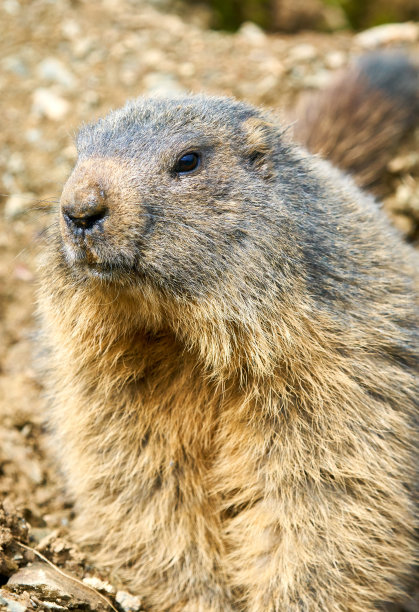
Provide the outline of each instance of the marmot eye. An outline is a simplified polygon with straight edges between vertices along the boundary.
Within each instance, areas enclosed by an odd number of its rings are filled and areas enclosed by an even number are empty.
[[[201,158],[198,152],[190,152],[183,155],[177,162],[174,169],[176,173],[181,175],[186,174],[192,172],[198,168],[201,162]]]

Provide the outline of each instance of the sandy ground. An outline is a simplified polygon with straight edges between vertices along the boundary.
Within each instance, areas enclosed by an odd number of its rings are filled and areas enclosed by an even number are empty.
[[[79,551],[71,539],[72,506],[62,489],[61,480],[48,451],[48,438],[43,424],[45,408],[42,379],[36,368],[36,254],[42,247],[42,235],[76,156],[72,138],[78,126],[141,94],[175,94],[189,91],[229,95],[277,110],[293,103],[300,91],[323,87],[335,72],[370,46],[399,46],[418,56],[419,28],[412,23],[398,30],[361,37],[346,32],[331,35],[307,33],[291,36],[267,36],[255,26],[246,23],[236,35],[206,31],[197,14],[180,16],[160,13],[147,1],[109,0],[98,2],[59,0],[0,0],[0,86],[1,90],[0,141],[0,497],[5,506],[0,512],[0,586],[30,561],[36,561],[35,555],[17,541],[34,548],[60,567],[81,578],[94,578],[93,584],[111,597],[115,609],[136,611],[141,609],[140,597],[129,598],[111,576],[103,576],[89,564],[88,553]],[[396,225],[411,242],[417,240],[419,223],[419,132],[415,132],[401,145],[390,165],[384,204]],[[111,610],[100,597],[80,585],[53,585],[58,575],[50,575],[39,582],[51,588],[25,586],[25,577],[17,579],[17,585],[0,589],[0,610]]]

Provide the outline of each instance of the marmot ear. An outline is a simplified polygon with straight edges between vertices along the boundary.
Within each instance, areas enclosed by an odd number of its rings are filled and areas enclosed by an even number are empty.
[[[256,117],[251,117],[243,122],[242,126],[245,137],[244,145],[246,158],[251,165],[253,167],[262,173],[264,177],[268,179],[273,177],[274,173],[274,166],[273,157],[277,133],[275,126],[264,118]]]

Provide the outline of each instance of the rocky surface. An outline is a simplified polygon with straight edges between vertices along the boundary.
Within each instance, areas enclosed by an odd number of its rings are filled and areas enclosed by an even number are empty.
[[[0,611],[113,609],[137,612],[141,609],[141,593],[127,593],[114,577],[102,573],[90,563],[88,551],[80,551],[71,536],[72,504],[64,494],[62,480],[48,452],[48,438],[43,422],[47,403],[43,395],[42,377],[37,370],[37,347],[34,314],[36,275],[35,255],[42,246],[42,235],[76,157],[72,137],[78,126],[141,94],[178,95],[189,91],[232,95],[255,104],[267,106],[280,115],[280,108],[292,105],[302,90],[321,88],[346,62],[366,49],[398,46],[415,55],[419,48],[419,25],[405,24],[355,35],[344,32],[333,34],[268,35],[251,23],[244,24],[236,34],[209,31],[197,12],[176,15],[157,11],[166,3],[131,0],[105,0],[98,2],[59,0],[0,0],[0,80],[2,107],[0,118],[0,498],[6,503],[0,511]],[[390,164],[384,204],[396,225],[411,242],[419,238],[419,134],[418,130],[405,141]],[[64,577],[36,555],[37,551],[72,578]],[[110,605],[93,592],[91,587],[109,599]],[[84,587],[72,579],[84,580]]]

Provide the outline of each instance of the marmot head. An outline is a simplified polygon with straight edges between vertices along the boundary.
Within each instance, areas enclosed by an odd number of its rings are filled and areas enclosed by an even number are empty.
[[[268,239],[273,203],[272,186],[275,176],[275,157],[286,151],[286,145],[281,144],[280,131],[260,111],[228,99],[194,96],[183,99],[138,99],[80,131],[77,141],[79,157],[75,168],[64,188],[61,200],[60,223],[63,255],[69,268],[77,278],[100,279],[101,283],[134,284],[141,278],[173,294],[201,296],[221,283],[225,273],[231,278],[252,273],[252,259],[263,284],[260,259]]]
[[[365,318],[370,326],[372,308],[363,305],[380,304],[390,282],[395,295],[399,275],[386,277],[381,272],[387,264],[391,270],[391,255],[376,250],[390,230],[378,214],[374,203],[357,192],[349,179],[284,139],[279,128],[261,111],[226,98],[193,96],[182,99],[138,99],[81,130],[77,142],[79,158],[62,194],[59,215],[60,233],[48,251],[56,272],[54,286],[56,291],[73,292],[72,323],[84,312],[87,320],[96,319],[98,331],[109,328],[106,317],[116,320],[114,336],[119,337],[121,330],[173,331],[186,347],[196,347],[211,370],[252,368],[259,373],[273,372],[284,351],[293,357],[305,336],[315,337],[314,326],[318,324],[323,347],[326,327],[351,325],[351,317]]]

